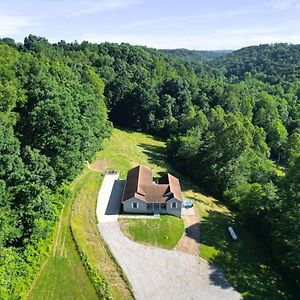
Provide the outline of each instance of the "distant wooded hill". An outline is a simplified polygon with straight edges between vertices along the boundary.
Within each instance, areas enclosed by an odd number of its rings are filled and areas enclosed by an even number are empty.
[[[206,51],[200,50],[192,50],[181,48],[183,49],[165,49],[157,50],[162,53],[180,58],[187,59],[196,60],[200,58],[202,59],[209,60],[223,56],[233,52],[233,50],[210,50]]]
[[[299,80],[300,76],[300,45],[279,43],[270,45],[268,44],[246,47],[231,53],[225,56],[217,58],[213,63],[216,68],[224,69],[226,77],[235,76],[242,80],[248,72],[249,73],[263,81],[273,84],[291,83]]]

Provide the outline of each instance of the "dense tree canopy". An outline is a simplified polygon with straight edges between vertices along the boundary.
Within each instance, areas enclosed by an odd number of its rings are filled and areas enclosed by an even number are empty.
[[[300,285],[300,235],[299,162],[300,148],[300,46],[284,44],[266,45],[245,48],[231,53],[214,54],[206,53],[211,60],[201,59],[204,54],[186,51],[159,51],[143,47],[109,43],[95,44],[84,42],[50,44],[46,39],[29,35],[21,45],[10,39],[0,39],[0,269],[0,298],[13,298],[25,293],[41,261],[32,258],[46,252],[45,241],[51,234],[64,194],[63,183],[77,175],[84,161],[90,159],[96,151],[100,149],[102,140],[109,135],[111,123],[107,119],[107,115],[114,125],[149,132],[167,140],[167,151],[170,162],[180,171],[185,173],[209,193],[216,195],[237,212],[241,222],[251,227],[254,233],[263,237],[278,263],[296,285]]]
[[[104,83],[89,65],[74,66],[48,43],[46,39],[31,36],[25,39],[24,47],[17,46],[10,41],[5,40],[0,43],[0,231],[0,299],[16,299],[27,291],[33,275],[39,266],[47,248],[47,241],[51,236],[58,214],[58,210],[62,202],[62,183],[78,174],[85,160],[89,160],[101,146],[101,141],[110,133],[110,124],[107,120],[107,111],[104,101]]]

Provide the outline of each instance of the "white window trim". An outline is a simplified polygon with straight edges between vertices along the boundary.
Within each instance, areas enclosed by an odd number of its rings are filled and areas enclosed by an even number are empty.
[[[132,204],[132,208],[135,209],[137,209],[139,207],[139,203],[137,202],[133,202]],[[136,204],[136,207],[134,207],[134,204]]]
[[[176,202],[172,202],[171,204],[171,208],[177,208],[177,203]],[[176,204],[175,205],[175,206],[172,205]]]

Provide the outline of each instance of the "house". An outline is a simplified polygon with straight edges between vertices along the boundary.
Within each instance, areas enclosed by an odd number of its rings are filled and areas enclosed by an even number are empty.
[[[122,199],[123,212],[127,213],[164,214],[168,214],[181,217],[181,208],[183,200],[179,180],[175,177],[168,173],[160,179],[159,183],[154,183],[151,169],[145,166],[140,165],[128,171]]]

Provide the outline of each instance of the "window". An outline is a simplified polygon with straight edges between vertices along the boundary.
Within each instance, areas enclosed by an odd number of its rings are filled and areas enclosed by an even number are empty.
[[[132,208],[138,208],[138,203],[137,202],[133,202],[132,204]]]
[[[177,203],[173,202],[171,204],[171,208],[177,208]]]

